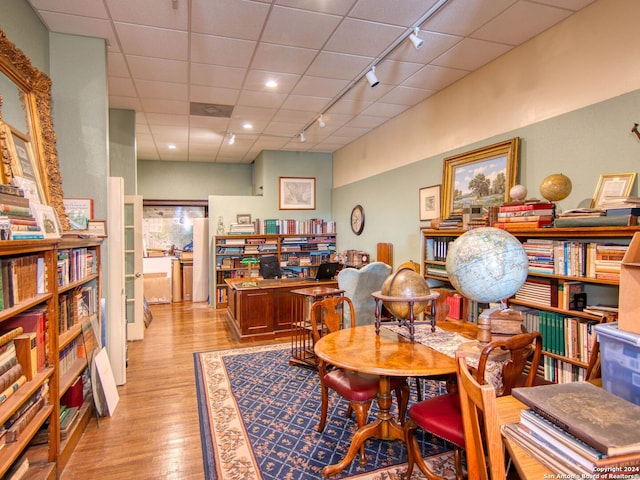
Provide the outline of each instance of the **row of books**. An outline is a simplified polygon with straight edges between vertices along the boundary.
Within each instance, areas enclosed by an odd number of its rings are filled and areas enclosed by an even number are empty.
[[[584,363],[588,363],[596,337],[594,326],[600,322],[542,310],[530,309],[521,310],[524,327],[529,331],[537,331],[541,333],[542,339],[542,347],[544,351],[580,361]]]
[[[589,383],[585,381],[514,389],[512,395],[529,407],[521,410],[520,421],[502,426],[503,434],[530,454],[560,478],[638,478],[640,474],[640,407]]]
[[[97,259],[93,249],[85,248],[76,248],[72,249],[64,249],[58,251],[57,267],[58,285],[63,286],[79,281],[93,274],[97,274]]]
[[[35,417],[48,403],[48,395],[49,387],[48,382],[45,382],[31,395],[9,419],[7,419],[0,429],[0,448],[19,440],[20,433],[24,431],[28,425]]]
[[[24,196],[24,190],[10,185],[2,185],[0,191],[0,240],[7,240],[43,239],[42,226],[38,222],[31,209],[30,200]]]
[[[43,257],[39,255],[26,255],[21,257],[8,257],[0,260],[0,310],[11,307],[25,300],[31,299],[41,293],[45,293],[47,289],[44,261]]]
[[[254,221],[255,229],[255,233],[260,234],[332,234],[336,233],[336,225],[335,221],[329,221],[322,219],[294,220],[295,219],[266,219],[262,220],[258,219]]]
[[[42,306],[30,309],[3,321],[1,325],[2,330],[0,333],[0,349],[4,343],[4,337],[8,341],[16,329],[21,329],[23,333],[31,338],[30,342],[35,344],[29,347],[30,356],[24,358],[22,364],[27,380],[30,380],[36,372],[40,372],[46,368],[48,355],[47,328],[47,308]]]
[[[464,306],[464,298],[459,294],[455,293],[455,294],[448,296],[445,300],[445,304],[449,306],[449,311],[447,317],[458,320],[462,320],[464,311],[463,304]]]
[[[446,261],[446,257],[448,252],[449,246],[454,242],[457,237],[453,236],[449,237],[438,237],[426,238],[425,243],[425,254],[426,260],[435,261]]]
[[[562,360],[547,356],[544,356],[542,361],[540,370],[538,374],[547,381],[553,383],[566,383],[580,381],[584,381],[586,377],[586,368],[574,364],[567,361]]]
[[[99,307],[98,291],[96,287],[92,285],[84,285],[86,286],[76,288],[69,292],[61,293],[58,298],[58,333],[60,334],[65,332],[75,325],[96,314]]]

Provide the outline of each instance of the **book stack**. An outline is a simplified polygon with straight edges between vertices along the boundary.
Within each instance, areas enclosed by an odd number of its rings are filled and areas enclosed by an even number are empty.
[[[527,279],[515,295],[516,300],[549,307],[558,307],[558,295],[557,283],[551,279],[539,278],[534,278],[532,277]]]
[[[521,411],[520,422],[504,425],[502,429],[504,436],[518,445],[553,472],[566,478],[638,478],[640,474],[640,407],[587,382],[566,383],[514,389],[512,395],[530,408]]]
[[[11,185],[4,184],[0,184],[0,240],[40,239],[44,238],[41,229],[31,211],[29,198],[25,197],[22,189]]]
[[[496,221],[492,226],[508,230],[514,230],[547,227],[552,226],[555,218],[555,205],[550,202],[533,202],[529,203],[505,204],[500,206]]]
[[[602,205],[605,212],[606,216],[621,216],[632,215],[636,217],[640,215],[640,197],[636,196],[605,196],[602,201]]]
[[[435,229],[442,230],[448,230],[459,229],[463,227],[463,219],[462,215],[453,214],[445,219],[436,219],[431,221],[431,227]]]
[[[624,256],[628,249],[628,245],[604,244],[600,244],[596,246],[595,253],[595,258],[593,263],[594,267],[595,278],[603,280],[610,280],[616,282],[620,281],[621,264]]]
[[[554,241],[549,239],[530,239],[522,243],[522,245],[528,257],[528,269],[530,273],[554,274]]]
[[[25,358],[18,358],[15,342],[15,339],[23,333],[23,329],[19,327],[6,330],[0,335],[0,403],[4,403],[9,398],[28,380],[24,374],[23,363],[27,362]],[[7,440],[3,436],[2,443]]]
[[[231,223],[230,228],[228,232],[229,235],[250,235],[256,233],[255,226],[253,223]]]

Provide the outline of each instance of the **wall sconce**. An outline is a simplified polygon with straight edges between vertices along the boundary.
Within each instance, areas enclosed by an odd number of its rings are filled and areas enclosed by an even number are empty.
[[[415,26],[414,33],[410,34],[409,38],[411,41],[416,50],[420,49],[423,46],[424,42],[421,38],[418,37],[419,29],[420,28],[416,27]]]
[[[375,73],[375,66],[372,66],[370,71],[366,74],[366,77],[371,87],[376,87],[379,83],[379,81]]]

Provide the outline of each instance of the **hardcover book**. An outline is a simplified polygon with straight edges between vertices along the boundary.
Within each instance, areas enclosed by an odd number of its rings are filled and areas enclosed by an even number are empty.
[[[604,454],[611,455],[640,452],[640,406],[616,396],[588,382],[574,382],[572,383],[544,385],[526,388],[517,388],[512,391],[512,395],[537,413]]]

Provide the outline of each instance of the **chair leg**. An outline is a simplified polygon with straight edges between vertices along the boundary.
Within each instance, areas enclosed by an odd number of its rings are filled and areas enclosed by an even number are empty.
[[[318,432],[323,432],[326,422],[328,411],[328,388],[323,385],[321,387],[321,414],[319,423],[317,429]]]
[[[417,401],[422,401],[422,385],[421,378],[419,377],[415,377],[416,388],[417,394]]]
[[[410,480],[412,473],[415,461],[416,449],[418,446],[415,440],[414,435],[415,428],[418,426],[409,418],[404,425],[404,430],[405,442],[407,449],[407,470],[405,475],[405,479]]]
[[[462,467],[462,450],[459,446],[454,446],[454,458],[456,473],[456,480],[463,480],[464,478]]]
[[[400,424],[404,426],[405,422],[406,414],[410,397],[410,389],[409,384],[405,382],[402,386],[395,389],[396,398],[398,403],[399,409],[399,418]]]
[[[366,425],[367,420],[370,407],[372,402],[368,401],[369,402],[360,403],[350,402],[350,406],[356,414],[356,421],[358,429]],[[362,465],[366,465],[367,461],[365,451],[365,442],[363,442],[360,449],[360,454],[359,463]]]

